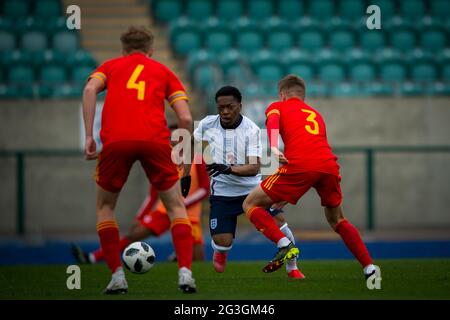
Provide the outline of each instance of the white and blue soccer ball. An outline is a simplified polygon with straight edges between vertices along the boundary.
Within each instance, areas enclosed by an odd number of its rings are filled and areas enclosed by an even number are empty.
[[[142,274],[147,272],[153,267],[156,258],[155,253],[151,246],[144,242],[133,242],[125,248],[122,255],[124,266],[129,270],[134,273]]]

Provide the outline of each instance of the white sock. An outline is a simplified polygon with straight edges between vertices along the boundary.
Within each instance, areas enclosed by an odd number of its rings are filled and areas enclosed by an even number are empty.
[[[95,256],[93,253],[89,253],[88,258],[90,262],[90,263],[94,264],[97,263]]]
[[[228,246],[230,247],[220,246],[216,244],[215,244],[214,240],[211,239],[211,245],[214,251],[222,253],[225,253],[229,251],[230,249],[231,251],[232,245]]]
[[[284,237],[280,239],[277,243],[277,247],[280,248],[285,247],[289,245],[291,241],[286,237]]]
[[[192,271],[186,267],[181,267],[179,270],[179,274],[189,274],[187,275],[192,276]]]
[[[375,270],[375,266],[372,264],[370,264],[366,266],[363,270],[364,274],[367,274],[365,275],[373,273]]]
[[[125,278],[125,275],[122,267],[118,267],[114,273],[112,275],[113,278],[118,279]]]
[[[280,229],[286,236],[291,242],[295,244],[295,239],[292,232],[288,226],[288,225],[286,222],[284,225],[280,227]],[[289,260],[286,264],[286,271],[289,272],[293,270],[298,269],[297,264],[297,259],[295,258],[291,260]]]

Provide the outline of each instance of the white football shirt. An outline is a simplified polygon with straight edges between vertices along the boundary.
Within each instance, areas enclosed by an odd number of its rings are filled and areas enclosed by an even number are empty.
[[[241,123],[234,129],[224,129],[221,124],[219,115],[210,115],[201,120],[194,132],[194,137],[196,141],[205,141],[209,144],[211,157],[215,163],[225,164],[238,166],[246,164],[246,160],[248,156],[262,157],[262,147],[259,127],[247,117],[243,116]],[[232,175],[226,175],[222,174],[211,178],[211,195],[232,197],[246,195],[261,182],[261,175],[260,173],[255,176],[247,177],[243,177]]]

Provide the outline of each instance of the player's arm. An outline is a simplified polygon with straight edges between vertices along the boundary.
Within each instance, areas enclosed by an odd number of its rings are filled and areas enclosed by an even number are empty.
[[[87,160],[92,160],[97,158],[96,149],[96,145],[95,141],[93,137],[93,125],[95,116],[96,102],[96,97],[99,92],[104,88],[104,81],[96,77],[91,77],[88,81],[83,91],[83,115],[85,130],[85,134],[86,138],[85,143],[85,156]]]
[[[260,157],[253,156],[249,156],[248,158],[247,156],[247,164],[240,166],[231,166],[231,174],[233,175],[246,177],[244,176],[253,176],[257,175],[260,171]]]
[[[278,159],[281,164],[285,164],[289,162],[288,161],[278,147],[279,132],[280,126],[280,113],[278,109],[273,109],[266,113],[266,117],[267,115],[266,125],[270,148],[272,152]]]

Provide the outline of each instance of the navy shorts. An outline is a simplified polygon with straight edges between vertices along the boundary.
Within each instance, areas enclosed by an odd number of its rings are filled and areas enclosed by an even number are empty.
[[[235,235],[236,228],[237,222],[237,217],[243,213],[243,203],[247,195],[233,197],[219,196],[213,196],[215,195],[209,197],[210,203],[210,217],[209,221],[210,233],[212,235],[218,234],[229,233],[233,234],[233,238]],[[279,213],[283,210],[275,210],[269,209],[268,211],[273,217]]]

